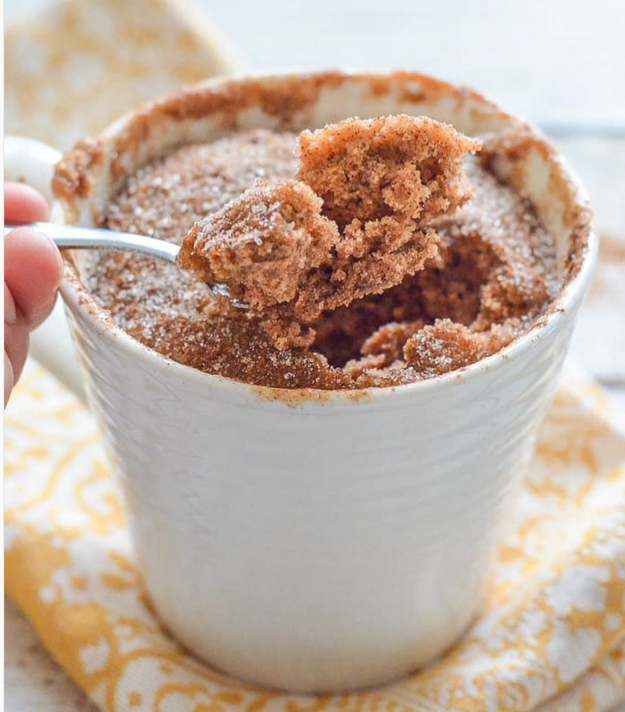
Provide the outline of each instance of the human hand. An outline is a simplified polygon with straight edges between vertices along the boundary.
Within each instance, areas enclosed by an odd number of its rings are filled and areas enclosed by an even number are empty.
[[[5,305],[4,366],[5,407],[11,391],[23,368],[28,351],[29,333],[47,317],[54,304],[58,287],[62,277],[62,262],[60,252],[52,240],[47,236],[25,227],[13,230],[4,238],[5,279],[4,292]],[[33,189],[18,183],[6,183],[4,190],[5,223],[20,223],[46,219],[48,211],[45,199]]]

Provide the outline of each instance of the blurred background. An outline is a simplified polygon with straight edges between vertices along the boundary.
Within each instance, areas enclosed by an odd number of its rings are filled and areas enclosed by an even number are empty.
[[[574,339],[573,357],[607,387],[614,400],[625,408],[625,49],[625,0],[428,0],[318,0],[303,2],[288,0],[5,0],[6,131],[38,138],[64,149],[83,135],[103,128],[111,119],[131,107],[178,84],[218,73],[275,68],[350,67],[364,69],[411,69],[469,85],[493,96],[508,109],[537,123],[560,148],[588,188],[596,213],[596,225],[602,241],[598,271]],[[7,637],[15,641],[7,651],[7,709],[36,710],[86,711],[92,707],[72,688],[39,648],[27,623],[9,608],[7,616]]]
[[[427,2],[416,0],[360,0],[356,2],[317,0],[313,3],[292,2],[288,0],[217,2],[205,0],[202,4],[253,67],[300,66],[350,66],[375,69],[405,68],[418,70],[477,87],[498,97],[504,104],[542,124],[557,129],[593,125],[625,135],[625,54],[622,43],[625,30],[625,3],[621,0],[566,0],[516,0],[438,0]]]
[[[326,66],[380,69],[399,68],[414,69],[478,87],[498,97],[508,107],[554,130],[585,127],[625,135],[625,2],[621,0],[483,0],[384,0],[316,0],[312,3],[289,0],[195,0],[222,35],[228,39],[248,65],[253,68]],[[51,0],[5,0],[5,23],[32,16],[51,5]]]

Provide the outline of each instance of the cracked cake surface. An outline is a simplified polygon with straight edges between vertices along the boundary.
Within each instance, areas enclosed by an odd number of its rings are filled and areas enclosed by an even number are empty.
[[[437,247],[420,268],[379,293],[365,293],[336,308],[310,311],[293,329],[282,344],[275,344],[284,332],[284,320],[259,318],[228,307],[189,272],[144,256],[116,253],[90,253],[81,268],[86,286],[119,327],[160,354],[204,371],[254,384],[285,388],[353,389],[405,384],[453,371],[493,353],[529,329],[556,296],[563,278],[556,266],[554,240],[538,218],[532,204],[492,174],[489,162],[463,151],[458,160],[465,174],[455,194],[464,196],[469,184],[473,193],[444,208],[440,192],[430,206],[423,196],[404,196],[401,189],[373,193],[350,217],[347,206],[352,204],[349,195],[328,200],[342,161],[319,157],[315,133],[274,132],[262,129],[231,134],[208,143],[182,146],[136,170],[109,201],[104,224],[113,229],[151,235],[177,243],[200,222],[232,209],[251,188],[261,214],[270,219],[281,238],[274,245],[262,225],[260,243],[242,231],[251,286],[259,279],[279,311],[301,283],[272,271],[280,262],[293,276],[310,267],[331,244],[331,251],[362,225],[391,217],[403,223],[424,221],[436,235]],[[214,251],[219,269],[230,269],[228,249]],[[354,250],[357,240],[343,253],[351,260],[371,249],[371,243]],[[306,265],[296,243],[309,239]],[[302,209],[303,220],[295,220],[285,205]],[[490,151],[507,151],[505,144],[485,142]],[[359,127],[350,121],[338,124],[340,132]],[[233,262],[246,264],[238,254]],[[398,166],[397,176],[406,177]]]

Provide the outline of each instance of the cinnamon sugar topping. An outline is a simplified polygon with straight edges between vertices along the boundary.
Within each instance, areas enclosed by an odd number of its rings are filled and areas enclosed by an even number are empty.
[[[189,232],[183,258],[209,282],[228,282],[233,293],[256,307],[252,314],[229,308],[187,271],[147,257],[109,253],[90,254],[82,269],[88,288],[121,328],[161,354],[198,369],[255,384],[283,388],[353,389],[406,383],[458,369],[497,351],[533,325],[560,288],[553,238],[540,223],[531,204],[497,179],[477,156],[462,156],[479,145],[432,121],[397,117],[366,122],[348,121],[299,138],[294,134],[261,130],[241,132],[204,144],[184,146],[136,171],[110,201],[105,223],[110,227],[178,242]]]

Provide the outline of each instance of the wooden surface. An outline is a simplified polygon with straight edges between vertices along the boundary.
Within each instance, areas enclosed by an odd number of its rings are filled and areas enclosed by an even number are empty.
[[[570,0],[564,4],[530,0],[523,2],[504,0],[442,0],[436,3],[366,0],[316,0],[314,5],[281,0],[240,0],[235,3],[199,0],[212,17],[254,67],[303,66],[352,66],[366,68],[413,68],[470,84],[492,93],[508,107],[552,130],[557,143],[586,183],[597,212],[597,228],[606,238],[600,267],[574,339],[573,355],[606,386],[625,412],[625,200],[625,54],[622,50],[622,38],[625,34],[625,3],[620,0],[604,0],[591,6],[584,0]],[[95,708],[44,651],[29,623],[10,602],[5,603],[5,707],[8,712],[93,712]],[[27,16],[51,0],[5,0],[5,21]]]

